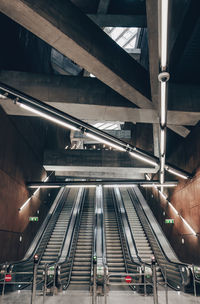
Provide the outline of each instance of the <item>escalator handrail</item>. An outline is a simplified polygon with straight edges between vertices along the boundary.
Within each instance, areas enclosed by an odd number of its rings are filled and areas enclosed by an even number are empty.
[[[81,198],[80,208],[78,213],[76,217],[76,219],[73,225],[71,239],[69,243],[70,245],[68,251],[68,253],[65,259],[65,261],[61,262],[58,261],[58,263],[54,263],[54,265],[57,265],[61,270],[62,266],[63,266],[69,263],[71,254],[72,246],[73,248],[74,240],[77,244],[78,238],[78,233],[76,234],[80,227],[81,216],[82,214],[85,197],[85,193],[86,194],[84,187],[82,190],[83,190]],[[69,273],[68,280],[66,287],[66,289],[69,285],[72,271],[74,255],[75,255],[75,248],[74,251],[72,258],[71,265]],[[75,239],[75,234],[77,237],[76,241]],[[76,247],[75,245],[74,248]]]
[[[120,219],[121,225],[123,232],[123,236],[124,236],[127,248],[128,257],[132,263],[138,267],[141,267],[140,260],[136,261],[134,259],[131,253],[131,252],[129,244],[127,237],[126,230],[125,231],[124,223],[122,219],[122,215],[120,211],[119,204],[119,202],[116,196],[115,189],[114,189],[112,193],[113,193],[113,198],[115,201],[117,203],[113,205],[115,205],[115,209],[118,215],[119,213],[120,215]],[[131,231],[129,231],[131,235],[132,235]],[[134,242],[133,245],[134,247]],[[137,259],[137,254],[136,257]],[[117,211],[116,209],[117,207]],[[128,226],[127,228],[129,228]]]
[[[123,198],[120,192],[119,191],[120,199],[121,203],[122,203],[124,215],[125,216],[127,225],[129,230],[130,230],[131,240],[134,246],[135,251],[139,262],[140,266],[143,266],[151,268],[151,264],[148,263],[143,261],[142,260],[139,255],[135,241],[129,221],[126,209],[125,207]],[[126,239],[127,245],[130,251],[130,249],[129,242],[127,238],[127,236],[125,232],[125,229],[123,229],[126,236]],[[120,212],[121,214],[121,211],[118,205],[119,214]],[[123,224],[124,226],[124,223],[122,220]],[[130,254],[131,256],[131,253]],[[134,261],[134,258],[133,259]]]
[[[59,191],[46,217],[44,222],[39,229],[39,230],[31,244],[25,255],[22,260],[18,261],[13,261],[9,262],[11,269],[15,266],[22,264],[24,264],[32,260],[35,253],[39,247],[50,222],[53,218],[55,216],[56,212],[61,205],[60,204],[63,197],[65,190],[63,186]],[[0,267],[5,264],[6,263],[2,263],[1,265],[0,263]],[[30,248],[34,247],[33,248],[33,249]],[[39,232],[39,237],[38,235]]]
[[[174,262],[169,259],[166,255],[161,245],[159,240],[152,227],[151,223],[148,218],[141,205],[140,201],[137,196],[134,190],[134,193],[132,188],[127,190],[129,191],[128,192],[132,202],[132,203],[134,207],[133,199],[136,199],[138,203],[138,205],[143,213],[153,235],[160,250],[163,256],[169,264],[174,264],[172,265],[178,266],[182,280],[184,285],[187,285],[189,282],[190,276],[188,267],[191,265],[184,263],[182,263]],[[188,279],[186,283],[185,280],[183,276],[183,274],[180,268],[182,268],[183,266],[186,270],[187,276]],[[163,267],[160,264],[160,267],[162,271],[163,275],[164,275]],[[134,194],[134,198],[133,196]]]

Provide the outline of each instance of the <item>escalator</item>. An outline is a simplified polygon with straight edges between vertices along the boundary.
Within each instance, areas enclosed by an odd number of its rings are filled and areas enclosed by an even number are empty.
[[[125,273],[126,271],[123,250],[122,245],[120,237],[120,233],[118,228],[118,224],[116,215],[114,203],[111,191],[107,189],[105,189],[104,194],[104,227],[105,231],[106,251],[106,255],[108,270],[109,273]],[[115,281],[122,280],[118,277],[111,279]]]
[[[63,188],[59,192],[47,217],[26,254],[24,259],[21,261],[10,265],[10,268],[16,281],[32,281],[33,261],[33,257],[37,254],[39,258],[37,276],[37,282],[42,281],[42,274],[44,269],[44,265],[54,263],[56,262],[61,251],[67,232],[67,230],[71,214],[73,210],[74,204],[78,191],[77,189],[70,189]],[[21,289],[26,288],[26,285],[21,284]],[[27,285],[27,288],[30,288],[30,285]],[[22,274],[15,274],[16,273],[24,273]]]
[[[187,286],[190,282],[190,276],[189,271],[187,265],[183,264],[178,260],[160,228],[155,219],[151,213],[150,209],[141,194],[141,193],[137,187],[129,189],[121,189],[121,198],[124,204],[129,222],[130,227],[137,249],[138,255],[141,261],[149,264],[153,253],[155,257],[158,265],[157,269],[157,273],[158,281],[163,282],[163,278],[166,274],[169,286],[176,290],[185,290],[185,286]],[[172,260],[171,260],[166,256],[165,251],[167,254],[171,254]],[[161,242],[164,244],[165,248],[162,247]],[[138,194],[140,197],[140,199],[138,198]],[[142,204],[140,200],[142,198]]]
[[[39,265],[38,266],[37,277],[38,279],[42,278],[42,274],[44,267],[45,264],[51,264],[56,262],[58,258],[61,251],[69,221],[73,205],[74,205],[75,198],[77,194],[77,190],[73,189],[71,189],[63,206],[59,216],[53,230],[49,240],[45,249],[40,259]],[[38,251],[36,251],[36,254],[38,254]]]
[[[94,223],[94,219],[95,197],[95,189],[92,188],[87,190],[87,191],[83,205],[82,213],[78,230],[77,240],[75,248],[71,270],[70,279],[69,277],[70,282],[69,289],[76,289],[80,287],[90,288],[91,274],[91,265],[93,250],[93,243]]]
[[[147,264],[151,265],[151,261],[153,256],[154,256],[154,253],[151,246],[147,236],[141,222],[133,205],[131,200],[130,199],[128,191],[123,188],[121,189],[120,190],[121,194],[124,204],[129,222],[130,228],[132,232],[135,242],[137,249],[138,255],[141,260],[141,262],[147,263]],[[161,271],[159,267],[157,267],[157,279],[160,283],[164,282],[163,277]]]

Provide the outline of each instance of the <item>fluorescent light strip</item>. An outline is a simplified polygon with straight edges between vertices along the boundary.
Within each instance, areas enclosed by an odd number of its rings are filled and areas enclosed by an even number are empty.
[[[58,188],[62,186],[58,185],[40,185],[39,187],[34,193],[35,195],[36,191],[37,191],[41,188]],[[29,188],[34,189],[32,188],[36,188],[39,186],[29,186]]]
[[[69,188],[94,188],[97,186],[95,185],[67,185],[64,187]]]
[[[32,197],[28,198],[26,202],[19,208],[19,212],[20,211],[28,204]]]
[[[85,135],[90,138],[96,140],[96,141],[107,145],[116,149],[117,150],[122,151],[126,151],[126,149],[116,144],[114,144],[106,140],[102,139],[102,138],[87,132],[85,132]]]
[[[193,229],[184,218],[180,215],[180,217],[184,223],[192,233],[193,235],[197,236],[197,234]]]
[[[20,103],[20,107],[21,107],[26,110],[38,115],[59,125],[60,125],[69,129],[76,130],[74,131],[79,131],[79,129],[69,124],[64,122],[49,115],[35,109],[29,106],[25,105],[24,104]]]
[[[143,156],[138,153],[133,152],[129,152],[129,154],[133,157],[143,161],[144,162],[148,163],[154,166],[157,166],[158,164],[156,162],[149,159]]]
[[[176,170],[170,168],[166,166],[166,170],[171,173],[175,175],[184,179],[188,179],[188,176],[185,175],[176,171]]]
[[[168,0],[161,0],[161,65],[162,69],[165,69],[167,65],[167,43],[168,25]]]
[[[161,191],[159,190],[160,195],[166,200],[167,200],[167,196]]]
[[[168,201],[168,203],[172,209],[175,213],[177,215],[179,215],[178,211],[177,211],[173,205]]]
[[[40,189],[42,187],[38,187],[36,190],[36,192],[35,190],[31,197],[27,199],[27,200],[19,209],[20,212],[29,202],[33,196],[35,196]],[[43,182],[46,182],[49,178],[49,176],[45,178]],[[31,187],[29,188],[34,188],[32,187]]]
[[[160,136],[160,152],[162,156],[165,152],[165,130],[163,129],[161,129]]]
[[[141,185],[141,186],[147,188],[154,187],[158,188],[156,187],[175,187],[178,185],[174,183],[175,184],[170,184],[164,183],[166,184],[162,183],[164,184],[152,184],[154,183],[150,184],[144,184],[146,183],[142,184]]]
[[[166,123],[166,82],[161,82],[161,126],[164,126]]]
[[[128,188],[135,187],[135,184],[111,184],[109,185],[108,183],[107,185],[103,185],[103,187],[108,188],[112,188],[116,187],[123,188]]]

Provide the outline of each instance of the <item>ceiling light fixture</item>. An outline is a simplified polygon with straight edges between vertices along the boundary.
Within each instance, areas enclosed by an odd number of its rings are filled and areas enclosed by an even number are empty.
[[[162,156],[165,152],[165,130],[163,129],[161,129],[160,136],[160,152]]]
[[[161,66],[162,70],[166,69],[167,63],[167,45],[168,27],[168,0],[161,0]]]
[[[116,149],[117,150],[125,152],[126,150],[126,149],[118,145],[106,140],[102,138],[87,132],[85,132],[85,135],[90,138],[96,140],[96,141],[107,145]]]
[[[158,166],[157,162],[154,161],[148,158],[143,156],[138,153],[133,152],[129,152],[129,154],[133,157],[138,159],[142,161],[152,165],[154,166]]]
[[[53,122],[66,128],[71,129],[75,131],[79,131],[79,129],[70,124],[64,122],[58,119],[53,117],[48,114],[46,114],[41,111],[35,109],[31,107],[21,103],[18,105],[24,109],[31,112],[44,118]]]
[[[165,126],[166,122],[166,82],[161,82],[161,120],[160,122],[162,127]]]

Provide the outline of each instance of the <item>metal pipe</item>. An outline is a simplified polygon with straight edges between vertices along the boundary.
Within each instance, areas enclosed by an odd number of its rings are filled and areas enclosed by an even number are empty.
[[[156,269],[156,265],[154,264],[152,265],[153,277],[153,294],[154,304],[158,304],[158,300],[157,285],[157,280]]]
[[[196,285],[195,274],[194,268],[194,264],[192,264],[192,268],[193,280],[194,294],[195,297],[197,297]]]
[[[166,304],[168,304],[168,291],[167,276],[167,272],[166,267],[164,267],[165,279],[165,294]]]
[[[35,304],[36,296],[36,288],[37,272],[37,263],[34,263],[33,274],[33,280],[32,287],[31,300],[31,304]]]
[[[48,266],[49,265],[45,264],[44,271],[44,278],[43,293],[43,304],[45,303],[46,294],[47,282],[47,272]]]

